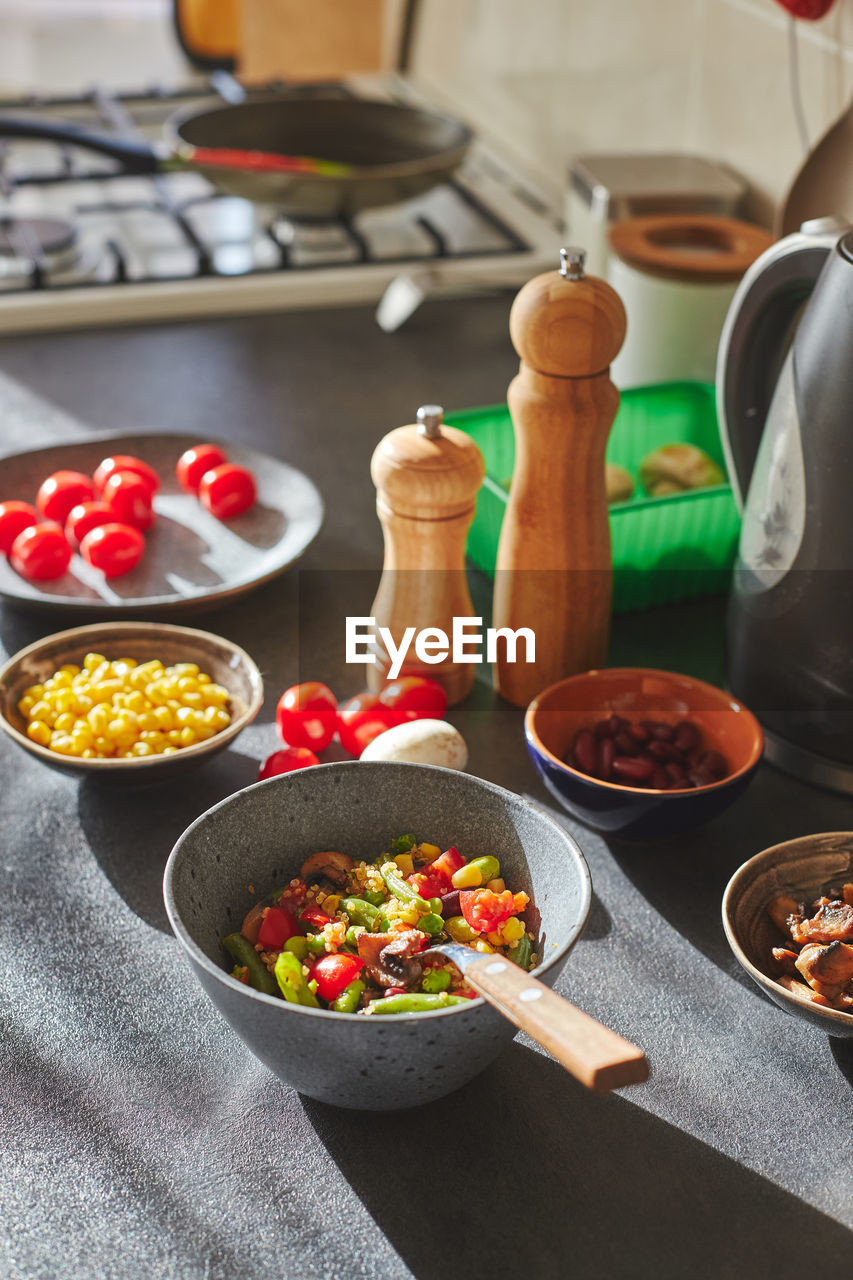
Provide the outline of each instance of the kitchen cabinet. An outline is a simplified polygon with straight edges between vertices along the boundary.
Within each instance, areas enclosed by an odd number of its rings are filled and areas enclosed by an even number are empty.
[[[646,1049],[653,1070],[649,1083],[608,1098],[592,1097],[522,1036],[480,1079],[420,1113],[350,1114],[301,1099],[264,1069],[212,1010],[168,931],[159,885],[172,842],[200,811],[255,779],[258,763],[273,747],[276,694],[297,678],[323,677],[344,697],[360,688],[364,671],[343,667],[343,619],[372,600],[383,555],[368,461],[379,438],[429,400],[461,406],[500,400],[517,363],[506,333],[508,297],[426,304],[403,331],[388,337],[361,308],[4,339],[0,355],[0,451],[89,431],[149,428],[221,435],[276,454],[309,473],[327,500],[325,527],[299,566],[248,599],[198,621],[246,646],[266,673],[267,706],[234,747],[170,790],[110,793],[47,770],[3,740],[0,827],[5,886],[0,902],[0,1070],[3,1082],[0,1274],[22,1279],[155,1276],[215,1280],[297,1275],[306,1280],[428,1280],[518,1272],[550,1280],[634,1277],[764,1280],[840,1273],[851,1252],[849,1158],[853,1042],[832,1041],[783,1014],[750,983],[727,948],[719,918],[721,891],[734,868],[757,849],[805,831],[853,829],[853,801],[808,788],[765,767],[739,804],[704,829],[664,845],[620,846],[567,821],[589,861],[596,899],[588,925],[557,985],[571,999]],[[723,602],[707,600],[616,618],[612,661],[676,667],[718,682],[722,676]],[[522,714],[478,681],[471,698],[450,713],[469,741],[472,771],[549,804],[522,745]],[[0,608],[0,643],[9,653],[64,623]],[[472,574],[475,607],[486,607],[489,586]],[[62,415],[37,405],[33,394],[62,407]]]

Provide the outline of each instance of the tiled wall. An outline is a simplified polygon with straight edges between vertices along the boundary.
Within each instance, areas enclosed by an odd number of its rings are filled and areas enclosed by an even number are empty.
[[[582,150],[693,150],[735,165],[753,185],[752,212],[767,224],[804,156],[791,98],[789,55],[789,18],[774,0],[526,0],[421,0],[415,72],[476,118],[477,124],[511,144],[553,191],[560,189],[569,157]],[[797,22],[796,31],[804,111],[812,142],[847,107],[853,92],[853,0],[838,0],[832,11],[819,23]]]

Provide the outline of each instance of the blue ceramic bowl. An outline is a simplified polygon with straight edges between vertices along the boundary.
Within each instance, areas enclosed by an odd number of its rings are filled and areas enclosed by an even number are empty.
[[[568,812],[593,829],[627,840],[652,841],[693,829],[722,813],[744,790],[755,772],[763,751],[763,733],[753,714],[726,692],[686,675],[644,668],[613,668],[589,671],[566,679],[546,689],[527,707],[525,733],[529,753],[548,790]],[[625,785],[594,778],[565,763],[576,733],[615,712],[633,720],[652,719],[673,723],[688,718],[700,727],[706,747],[719,751],[732,766],[728,777],[704,787],[663,791]]]

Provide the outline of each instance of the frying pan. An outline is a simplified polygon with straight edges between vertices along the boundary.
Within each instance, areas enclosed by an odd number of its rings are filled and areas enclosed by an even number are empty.
[[[461,163],[473,136],[467,126],[454,118],[412,107],[364,99],[271,97],[259,100],[177,113],[166,121],[162,144],[92,132],[71,124],[56,124],[19,116],[0,116],[0,137],[50,140],[96,151],[117,160],[128,173],[151,174],[192,167],[224,193],[275,206],[282,213],[297,217],[326,218],[407,200],[447,180]],[[193,159],[201,148],[315,157],[353,167],[351,173],[272,171],[208,164]]]

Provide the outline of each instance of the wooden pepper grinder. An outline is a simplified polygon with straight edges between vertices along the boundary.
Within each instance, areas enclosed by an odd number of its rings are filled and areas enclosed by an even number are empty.
[[[524,642],[519,643],[515,663],[509,662],[505,644],[499,643],[494,683],[503,697],[523,707],[546,687],[564,677],[605,663],[608,644],[612,585],[611,553],[605,479],[605,447],[620,397],[609,376],[609,366],[625,340],[626,318],[621,299],[605,281],[584,275],[584,251],[562,249],[560,270],[535,277],[520,290],[510,312],[510,335],[521,362],[519,372],[508,388],[508,401],[516,436],[515,468],[498,546],[493,609],[494,628],[531,628],[535,634],[535,662],[525,663]]]
[[[371,612],[377,624],[389,629],[397,646],[407,628],[439,628],[452,639],[453,617],[472,616],[473,609],[465,571],[465,544],[485,470],[482,455],[472,439],[460,430],[443,424],[443,408],[429,404],[418,409],[417,424],[398,427],[383,438],[372,456],[371,475],[377,489],[377,510],[386,541],[383,573]],[[417,656],[412,642],[401,674],[425,676],[442,684],[452,705],[468,695],[476,669],[471,663],[453,663],[450,656],[437,664],[425,664]],[[378,641],[377,664],[367,664],[367,686],[374,691],[382,686],[392,661],[383,645]]]

